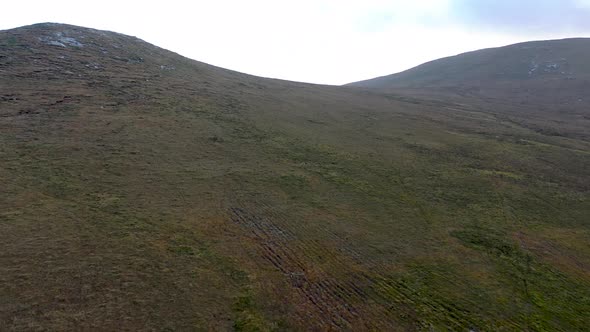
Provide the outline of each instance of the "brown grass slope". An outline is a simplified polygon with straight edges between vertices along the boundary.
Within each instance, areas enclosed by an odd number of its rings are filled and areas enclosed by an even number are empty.
[[[260,78],[202,64],[125,35],[59,24],[40,24],[0,32],[0,330],[381,330],[582,330],[590,324],[590,231],[589,227],[590,151],[587,128],[569,121],[573,113],[547,112],[537,117],[513,117],[508,110],[533,110],[507,101],[495,109],[490,101],[473,98],[377,92],[365,89],[314,85]]]
[[[427,96],[479,104],[483,107],[494,108],[522,124],[527,121],[536,123],[537,127],[544,127],[545,132],[560,135],[582,135],[590,124],[589,119],[590,99],[588,95],[590,88],[590,38],[572,38],[568,39],[527,42],[501,47],[475,51],[432,61],[403,72],[349,84],[356,87],[376,89],[382,91],[403,93],[422,97]],[[566,121],[572,126],[565,131],[561,130],[552,124]]]
[[[590,55],[590,38],[572,38],[568,39],[526,42],[502,47],[474,51],[432,61],[400,73],[354,83],[350,85],[372,87],[416,87],[473,86],[516,81],[526,82],[551,81],[558,83],[565,81],[586,80],[590,79],[590,65],[587,60]]]

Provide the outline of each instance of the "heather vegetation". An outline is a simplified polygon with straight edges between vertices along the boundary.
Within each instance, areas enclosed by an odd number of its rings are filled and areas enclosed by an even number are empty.
[[[395,92],[355,87],[322,86],[253,77],[192,61],[125,35],[61,25],[36,25],[0,33],[0,330],[215,330],[264,331],[305,330],[566,331],[585,330],[590,324],[590,199],[590,149],[587,108],[566,108],[528,103],[416,90]]]

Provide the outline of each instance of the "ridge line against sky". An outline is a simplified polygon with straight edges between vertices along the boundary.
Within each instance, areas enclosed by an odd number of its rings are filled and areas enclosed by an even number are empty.
[[[158,1],[82,1],[62,0],[46,1],[23,0],[4,4],[3,12],[7,14],[0,23],[0,30],[42,22],[57,22],[113,31],[136,36],[151,43],[199,61],[253,75],[313,83],[342,84],[399,72],[428,61],[469,51],[533,40],[590,36],[590,0],[522,0],[518,1],[498,0],[431,0],[413,1],[391,0],[339,1],[317,0],[281,1],[262,0],[240,1],[225,0],[209,1],[182,1],[178,0]]]

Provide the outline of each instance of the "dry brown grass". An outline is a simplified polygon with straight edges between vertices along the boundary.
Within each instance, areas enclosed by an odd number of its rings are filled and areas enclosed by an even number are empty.
[[[468,330],[576,330],[588,326],[590,282],[566,258],[587,262],[590,252],[585,244],[587,229],[590,152],[587,128],[576,127],[565,114],[562,122],[550,124],[565,133],[559,137],[537,129],[549,120],[507,114],[510,103],[496,104],[469,97],[394,95],[347,87],[318,86],[253,77],[195,62],[130,37],[62,25],[39,25],[0,33],[0,330]],[[38,37],[56,36],[56,31],[80,41],[83,48],[48,45]],[[550,258],[542,254],[547,242],[552,244]],[[556,229],[568,229],[555,237],[548,236]]]

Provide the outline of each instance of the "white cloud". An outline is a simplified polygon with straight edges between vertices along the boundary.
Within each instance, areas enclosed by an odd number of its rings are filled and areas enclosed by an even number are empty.
[[[579,7],[579,8],[590,9],[590,0],[575,0],[575,5]]]

